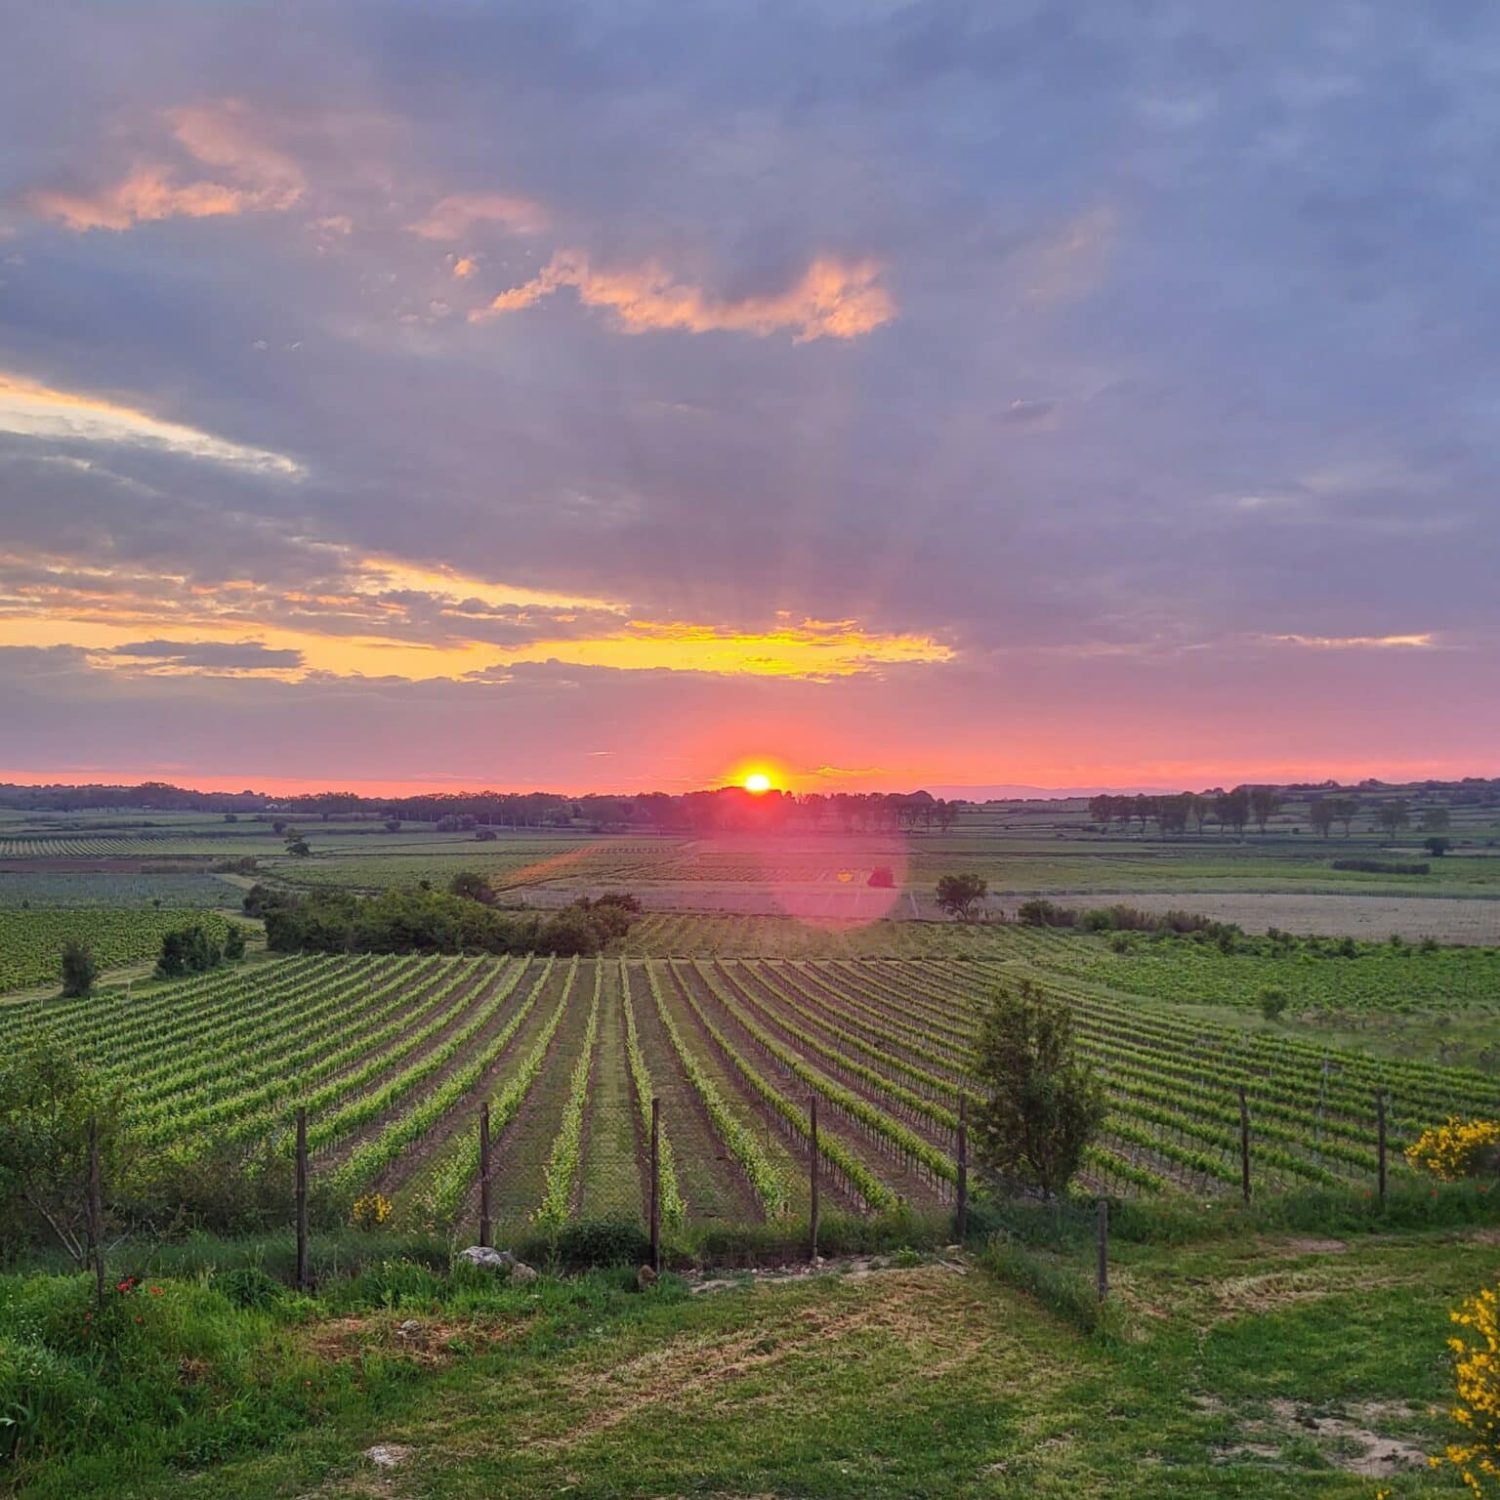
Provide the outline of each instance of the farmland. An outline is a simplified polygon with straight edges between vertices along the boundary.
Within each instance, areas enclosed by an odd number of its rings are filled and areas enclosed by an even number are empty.
[[[489,1101],[497,1140],[496,1215],[503,1223],[554,1223],[608,1208],[640,1213],[648,1098],[664,1101],[664,1206],[669,1219],[747,1222],[806,1211],[809,1101],[816,1094],[824,1115],[817,1148],[830,1202],[845,1210],[938,1209],[952,1200],[958,1101],[966,1087],[973,1000],[1017,968],[1017,960],[444,958],[413,957],[299,957],[259,962],[137,993],[48,1006],[48,1023],[70,1046],[126,1083],[135,1127],[154,1150],[192,1154],[214,1140],[286,1142],[294,1109],[306,1105],[316,1174],[344,1199],[379,1190],[407,1223],[451,1223],[474,1212],[477,1105]],[[1330,1050],[1281,1033],[1220,1025],[1182,1009],[1114,994],[1055,960],[1070,938],[1031,934],[1032,971],[1073,1009],[1083,1050],[1107,1085],[1112,1115],[1086,1164],[1084,1187],[1119,1194],[1229,1194],[1239,1183],[1237,1089],[1249,1093],[1257,1180],[1267,1190],[1373,1181],[1375,1093],[1384,1091],[1396,1144],[1453,1112],[1500,1111],[1500,1081],[1472,1071]]]
[[[61,951],[70,939],[87,943],[101,967],[126,965],[152,956],[159,950],[163,933],[182,927],[198,917],[177,911],[148,909],[118,910],[105,908],[55,909],[39,910],[0,909],[0,991],[57,981]],[[226,919],[210,912],[201,918],[222,928]]]

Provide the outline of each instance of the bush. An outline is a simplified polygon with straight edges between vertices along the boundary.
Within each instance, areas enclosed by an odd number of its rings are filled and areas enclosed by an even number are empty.
[[[1364,858],[1333,859],[1331,866],[1334,870],[1350,872],[1415,876],[1430,874],[1430,864],[1426,862],[1395,862]]]
[[[97,966],[91,948],[80,940],[69,940],[64,945],[61,958],[62,995],[66,998],[78,998],[89,994],[97,977]]]
[[[897,885],[894,874],[890,866],[878,866],[873,869],[867,881],[869,887],[881,889],[893,889]]]
[[[1024,902],[1018,907],[1016,919],[1020,924],[1037,927],[1073,927],[1077,920],[1077,913],[1044,898],[1034,898]]]
[[[207,972],[225,961],[225,942],[201,923],[164,933],[155,972],[162,979]],[[239,953],[243,956],[243,937],[241,933]]]
[[[1445,1181],[1457,1181],[1500,1173],[1500,1121],[1466,1120],[1451,1116],[1444,1125],[1430,1128],[1406,1148],[1405,1156],[1413,1166],[1427,1171]]]
[[[1465,1332],[1448,1342],[1455,1357],[1456,1404],[1451,1415],[1463,1430],[1457,1442],[1447,1445],[1441,1458],[1432,1460],[1434,1466],[1449,1465],[1457,1469],[1474,1496],[1485,1494],[1489,1484],[1500,1488],[1500,1293],[1487,1287],[1450,1314],[1452,1322]]]
[[[1284,990],[1276,986],[1266,986],[1261,989],[1258,996],[1258,1002],[1262,1014],[1267,1021],[1275,1022],[1284,1014],[1289,1004],[1289,998]]]

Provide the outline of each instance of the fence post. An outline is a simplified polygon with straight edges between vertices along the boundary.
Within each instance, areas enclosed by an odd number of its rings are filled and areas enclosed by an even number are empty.
[[[1247,1205],[1251,1200],[1252,1190],[1251,1181],[1249,1116],[1246,1089],[1242,1084],[1239,1088],[1241,1171],[1243,1200]]]
[[[1387,1195],[1387,1151],[1388,1147],[1387,1130],[1386,1101],[1384,1091],[1378,1091],[1376,1097],[1378,1161],[1378,1192],[1380,1204],[1384,1207]]]
[[[818,1254],[820,1207],[819,1137],[818,1133],[817,1096],[814,1092],[809,1099],[809,1126],[810,1220],[809,1256],[811,1260],[816,1261]]]
[[[99,1308],[103,1309],[105,1292],[105,1272],[103,1240],[102,1179],[97,1118],[91,1115],[88,1124],[88,1164],[87,1223],[90,1253],[96,1286],[96,1301]]]
[[[651,1103],[650,1178],[649,1189],[649,1223],[651,1268],[659,1274],[661,1266],[660,1230],[661,1224],[660,1201],[660,1099],[653,1096]]]
[[[1097,1225],[1097,1258],[1096,1281],[1098,1298],[1102,1303],[1107,1297],[1109,1292],[1108,1271],[1108,1242],[1109,1208],[1108,1199],[1100,1198],[1097,1203],[1096,1217]]]
[[[299,1107],[296,1116],[296,1166],[295,1189],[296,1231],[296,1284],[299,1291],[305,1292],[310,1290],[308,1255],[308,1167],[307,1112],[305,1107]]]
[[[960,1246],[966,1242],[968,1207],[967,1099],[967,1093],[961,1091],[959,1101],[957,1147],[957,1197],[955,1221],[955,1237]]]
[[[491,1247],[493,1242],[491,1203],[491,1159],[490,1106],[488,1100],[481,1105],[479,1121],[479,1161],[480,1183],[479,1242],[480,1247]]]

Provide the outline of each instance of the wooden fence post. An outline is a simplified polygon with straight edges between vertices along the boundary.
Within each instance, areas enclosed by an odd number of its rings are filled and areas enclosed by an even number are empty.
[[[1386,1102],[1384,1091],[1379,1091],[1376,1096],[1378,1163],[1378,1192],[1380,1204],[1384,1207],[1387,1196],[1387,1152],[1388,1148]]]
[[[1102,1303],[1107,1297],[1109,1292],[1108,1271],[1108,1242],[1109,1208],[1108,1199],[1100,1198],[1097,1203],[1096,1219],[1097,1227],[1097,1257],[1096,1280],[1098,1298]]]
[[[480,1183],[479,1238],[478,1242],[481,1247],[492,1247],[493,1241],[491,1202],[491,1159],[490,1106],[488,1100],[481,1105],[479,1120],[479,1161]]]
[[[818,1246],[820,1211],[820,1162],[817,1094],[810,1096],[809,1133],[810,1213],[810,1232],[809,1251],[810,1259],[814,1261],[818,1258]]]
[[[88,1123],[88,1159],[87,1224],[90,1254],[95,1277],[97,1306],[102,1310],[105,1296],[105,1273],[103,1237],[102,1179],[97,1118],[91,1116]]]
[[[968,1211],[967,1096],[966,1092],[961,1092],[959,1100],[957,1145],[957,1198],[955,1220],[955,1239],[962,1246],[966,1240]]]
[[[1240,1135],[1242,1194],[1244,1202],[1248,1204],[1251,1200],[1252,1191],[1251,1180],[1249,1115],[1246,1090],[1243,1085],[1239,1087]]]
[[[650,1257],[652,1270],[659,1274],[661,1267],[661,1247],[660,1240],[661,1218],[660,1189],[660,1099],[654,1096],[651,1102],[651,1120],[649,1206]]]
[[[308,1167],[307,1112],[305,1107],[299,1107],[296,1116],[296,1165],[295,1188],[296,1240],[296,1284],[299,1291],[305,1292],[311,1290],[308,1251]]]

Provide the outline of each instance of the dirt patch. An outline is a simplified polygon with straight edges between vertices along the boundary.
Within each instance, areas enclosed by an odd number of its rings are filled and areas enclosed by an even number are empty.
[[[403,1357],[424,1367],[435,1368],[506,1341],[515,1335],[517,1328],[479,1325],[434,1319],[404,1319],[383,1315],[337,1319],[319,1324],[311,1332],[306,1345],[320,1360],[336,1364],[360,1364],[372,1352],[386,1357]]]
[[[1240,1435],[1217,1449],[1219,1462],[1250,1458],[1272,1463],[1280,1459],[1286,1444],[1296,1440],[1311,1441],[1329,1464],[1343,1472],[1379,1480],[1426,1467],[1429,1457],[1423,1448],[1409,1440],[1379,1430],[1391,1422],[1410,1422],[1421,1410],[1402,1403],[1367,1402],[1331,1411],[1281,1398],[1269,1402],[1270,1417],[1239,1422]],[[1229,1409],[1215,1396],[1195,1396],[1194,1403],[1200,1411],[1213,1416],[1224,1416]]]
[[[851,1280],[859,1280],[877,1273],[898,1268],[890,1257],[872,1255],[831,1258],[791,1265],[748,1269],[733,1276],[697,1271],[683,1273],[691,1294],[719,1292],[758,1283],[785,1283],[830,1276]],[[949,1258],[929,1263],[932,1268],[960,1275],[967,1274],[967,1265],[956,1259]]]
[[[932,1265],[893,1274],[878,1298],[861,1298],[851,1306],[767,1307],[767,1316],[752,1327],[721,1334],[680,1336],[622,1363],[605,1368],[573,1372],[564,1378],[564,1390],[578,1403],[579,1421],[565,1433],[531,1442],[535,1449],[563,1451],[656,1407],[679,1411],[686,1402],[714,1395],[748,1376],[798,1357],[824,1357],[838,1342],[871,1333],[912,1343],[914,1368],[927,1360],[917,1349],[942,1331],[942,1354],[951,1362],[963,1356],[978,1357],[993,1337],[978,1316],[964,1320],[957,1334],[946,1292],[953,1267]],[[938,1316],[938,1301],[944,1302],[946,1316]]]
[[[1294,1238],[1284,1242],[1285,1250],[1294,1255],[1339,1255],[1348,1253],[1348,1244],[1343,1240],[1327,1238]]]
[[[1222,1321],[1250,1314],[1262,1314],[1299,1303],[1315,1301],[1351,1290],[1348,1276],[1329,1270],[1279,1271],[1229,1279],[1215,1287],[1215,1321]],[[1358,1284],[1362,1292],[1400,1284],[1397,1278],[1373,1278],[1361,1276]]]

